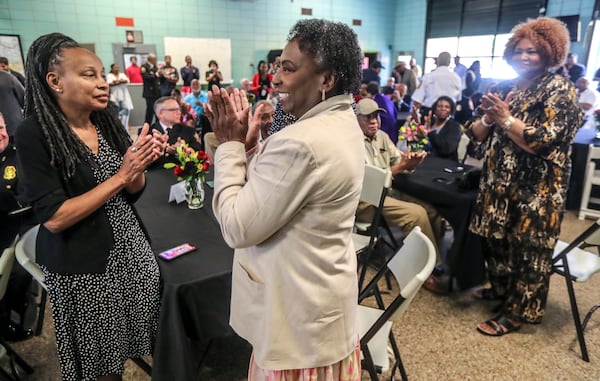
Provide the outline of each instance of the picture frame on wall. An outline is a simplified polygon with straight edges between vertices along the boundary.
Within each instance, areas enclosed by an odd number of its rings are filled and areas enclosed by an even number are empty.
[[[9,67],[13,70],[20,73],[24,74],[25,70],[24,65],[24,59],[22,47],[19,35],[4,34],[0,34],[0,56],[3,56],[7,58],[9,63]]]

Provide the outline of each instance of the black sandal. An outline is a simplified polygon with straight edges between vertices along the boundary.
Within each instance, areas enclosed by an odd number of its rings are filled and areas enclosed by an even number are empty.
[[[490,301],[499,300],[503,300],[504,296],[499,294],[492,288],[485,288],[481,288],[476,290],[472,293],[473,298],[480,300],[486,300]]]
[[[484,335],[493,336],[499,337],[513,332],[517,332],[521,328],[521,324],[517,325],[513,324],[506,316],[500,315],[496,317],[486,321],[482,323],[477,326],[477,330]],[[495,332],[491,333],[482,328],[486,326],[490,328]]]

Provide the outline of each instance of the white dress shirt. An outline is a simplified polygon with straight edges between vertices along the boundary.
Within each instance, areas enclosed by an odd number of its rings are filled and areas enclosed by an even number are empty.
[[[586,118],[593,117],[594,110],[600,109],[600,93],[597,91],[589,88],[579,94],[579,103],[587,103],[593,106],[587,110],[584,110],[584,117]]]
[[[433,71],[423,76],[421,85],[412,95],[414,101],[416,101],[427,107],[431,107],[436,100],[441,96],[447,96],[458,102],[461,98],[461,93],[462,85],[460,77],[446,66],[439,66]]]

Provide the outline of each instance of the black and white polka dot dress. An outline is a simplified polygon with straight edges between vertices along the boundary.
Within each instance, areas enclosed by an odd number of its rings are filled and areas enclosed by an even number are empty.
[[[99,376],[113,373],[123,374],[125,359],[151,354],[157,328],[159,308],[159,269],[151,248],[131,207],[120,194],[109,200],[105,207],[113,232],[115,245],[109,254],[107,268],[105,274],[81,274],[69,275],[53,273],[44,268],[55,324],[59,359],[64,380],[95,380]],[[99,153],[92,158],[99,164],[92,171],[99,184],[119,171],[122,160],[119,154],[111,148],[99,133]]]

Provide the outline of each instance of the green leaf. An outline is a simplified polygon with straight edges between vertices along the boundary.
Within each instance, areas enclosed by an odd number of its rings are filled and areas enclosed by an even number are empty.
[[[162,166],[166,169],[171,169],[175,167],[176,166],[175,163],[166,163]]]

